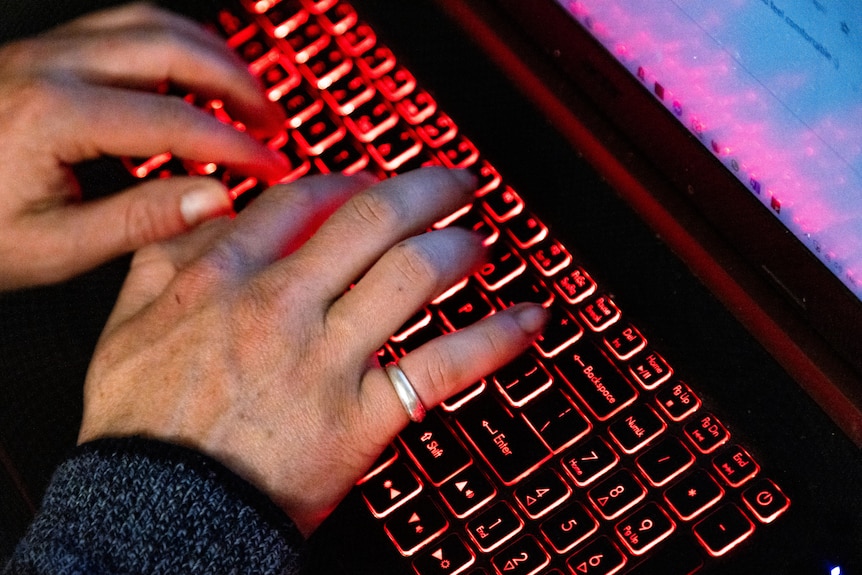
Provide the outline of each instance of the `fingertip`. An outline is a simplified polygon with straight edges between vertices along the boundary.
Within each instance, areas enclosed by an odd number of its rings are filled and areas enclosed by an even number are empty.
[[[539,304],[526,303],[518,305],[512,310],[516,321],[523,332],[529,336],[534,337],[538,336],[544,328],[547,323],[549,314],[548,310]]]
[[[209,178],[201,178],[196,180],[193,186],[180,197],[180,212],[186,225],[193,227],[206,220],[230,213],[232,209],[232,203],[225,187],[218,182]]]

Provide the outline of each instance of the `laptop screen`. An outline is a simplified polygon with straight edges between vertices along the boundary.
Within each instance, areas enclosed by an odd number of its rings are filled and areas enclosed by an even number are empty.
[[[636,3],[600,0],[556,0],[663,103],[686,129],[690,131],[858,298],[862,300],[862,14],[852,0],[769,0],[728,2],[648,0]]]

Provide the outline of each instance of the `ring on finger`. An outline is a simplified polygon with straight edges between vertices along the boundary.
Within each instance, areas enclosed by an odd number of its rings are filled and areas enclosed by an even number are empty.
[[[426,414],[426,409],[412,384],[398,365],[394,363],[385,366],[386,373],[390,380],[396,393],[411,421],[416,422],[421,422],[424,418]]]

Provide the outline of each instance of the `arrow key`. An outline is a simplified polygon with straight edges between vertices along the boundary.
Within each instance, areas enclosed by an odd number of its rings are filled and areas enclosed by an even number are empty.
[[[429,497],[423,496],[413,499],[393,513],[384,526],[385,531],[403,556],[410,556],[428,545],[444,532],[449,527],[449,523]]]
[[[454,575],[463,571],[475,562],[475,556],[459,536],[451,534],[440,541],[438,545],[432,546],[426,554],[418,556],[413,563],[414,570],[420,575]]]
[[[463,519],[473,513],[496,495],[496,489],[493,485],[476,467],[471,465],[438,488],[442,497],[456,517]]]

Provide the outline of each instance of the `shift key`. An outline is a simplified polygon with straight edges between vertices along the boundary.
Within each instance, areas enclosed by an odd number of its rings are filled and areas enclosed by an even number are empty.
[[[513,415],[496,400],[492,394],[486,393],[461,409],[458,414],[458,423],[465,435],[506,485],[514,484],[537,467],[551,456],[550,450],[519,414]]]

